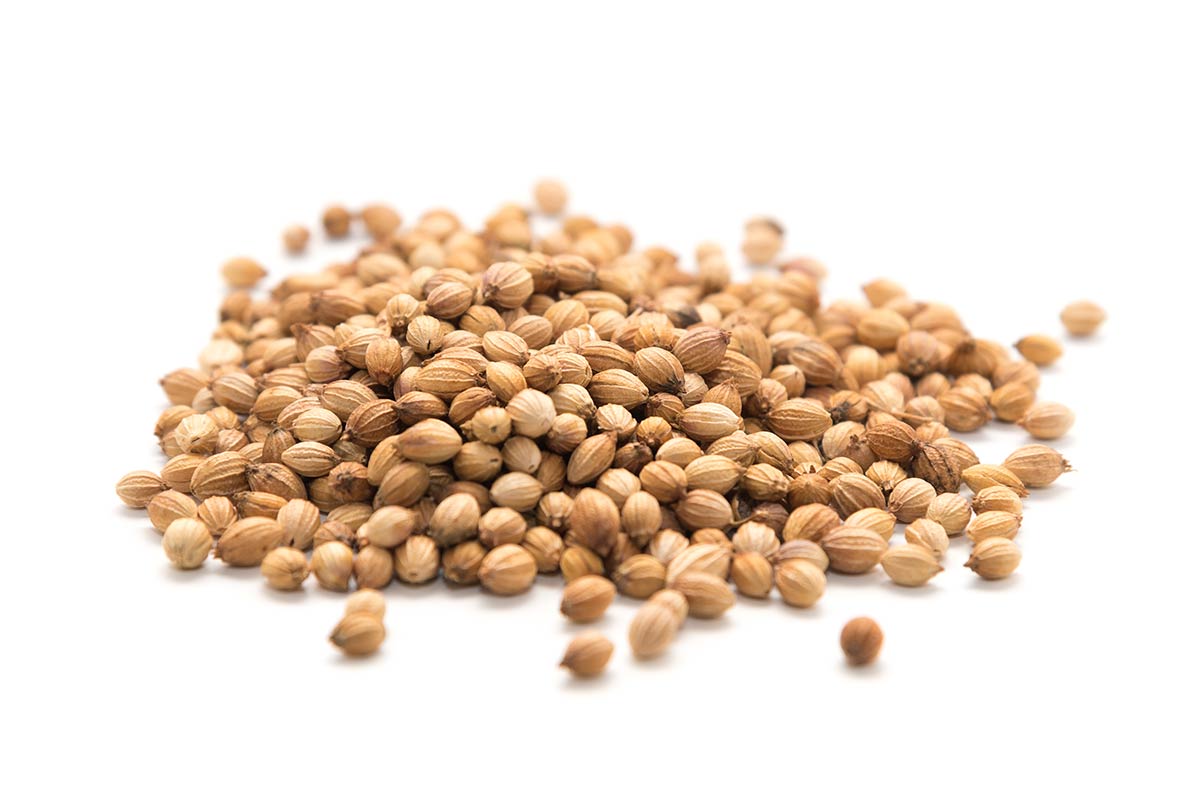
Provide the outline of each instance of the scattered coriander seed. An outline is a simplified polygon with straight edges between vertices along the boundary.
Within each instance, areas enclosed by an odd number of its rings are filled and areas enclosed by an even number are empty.
[[[346,615],[337,625],[329,636],[331,642],[347,655],[359,657],[374,654],[382,644],[385,637],[385,631],[381,618],[370,612],[355,612]]]
[[[309,243],[310,235],[308,228],[306,226],[298,224],[294,224],[285,228],[282,235],[282,238],[285,250],[290,254],[299,254],[305,251]]]
[[[1021,555],[1010,540],[1021,526],[1022,497],[1071,470],[1062,453],[1038,443],[1020,447],[1000,464],[987,464],[952,431],[973,431],[994,420],[1017,423],[1039,440],[1068,434],[1075,415],[1061,404],[1037,401],[1041,367],[1059,359],[1063,346],[1046,335],[1025,336],[1012,352],[995,341],[971,336],[955,309],[909,296],[901,284],[883,278],[865,284],[866,303],[821,300],[825,268],[812,258],[781,259],[784,228],[765,216],[747,221],[742,252],[751,264],[779,266],[739,284],[720,245],[700,245],[691,275],[679,255],[661,247],[636,247],[630,229],[579,214],[549,221],[566,210],[567,190],[556,181],[541,181],[529,203],[509,203],[476,226],[441,208],[407,220],[386,204],[327,208],[320,221],[329,238],[347,237],[357,224],[370,239],[357,253],[311,274],[290,274],[261,295],[253,291],[268,271],[253,258],[231,258],[221,270],[230,290],[219,306],[219,323],[193,366],[174,370],[160,381],[168,404],[152,426],[166,465],[121,477],[116,490],[122,504],[145,509],[172,561],[185,568],[201,564],[210,549],[229,566],[259,566],[270,587],[294,591],[312,573],[327,590],[358,588],[333,639],[349,653],[370,653],[383,641],[381,589],[395,579],[414,586],[437,578],[510,596],[531,588],[539,572],[563,575],[563,615],[582,622],[601,617],[617,592],[645,601],[628,632],[635,657],[653,657],[665,651],[687,615],[716,618],[742,596],[767,599],[776,585],[784,603],[810,608],[827,589],[825,570],[861,575],[879,565],[897,585],[921,586],[938,572],[952,536],[965,532],[975,546],[968,565],[989,580],[1011,574]],[[584,636],[570,645],[563,664],[578,674],[603,670],[613,646]],[[1075,303],[1061,313],[1069,333],[1086,336],[1104,321],[1104,312],[1092,303]],[[304,251],[310,231],[297,225],[283,232],[287,252]],[[905,525],[905,543],[888,549],[898,522]],[[976,494],[971,501],[958,493],[963,482]]]
[[[603,672],[611,658],[614,646],[610,640],[598,632],[590,631],[576,636],[568,645],[559,665],[571,671],[573,676],[587,678],[596,677]]]
[[[1029,361],[1038,366],[1049,366],[1059,359],[1063,351],[1060,343],[1048,336],[1038,334],[1024,337],[1013,345],[1017,351]]]
[[[907,543],[889,549],[883,556],[880,562],[884,571],[892,581],[899,585],[913,587],[924,585],[934,576],[943,570],[933,552],[927,547],[921,544]]]
[[[367,613],[383,620],[386,610],[386,603],[382,594],[378,590],[367,588],[360,588],[348,597],[345,608],[345,615],[349,616],[356,613]]]
[[[965,565],[981,577],[990,580],[1002,579],[1012,574],[1020,563],[1021,553],[1019,549],[1010,539],[1002,537],[990,537],[977,542]]]
[[[875,661],[880,651],[883,641],[883,633],[878,624],[872,619],[865,617],[858,617],[848,622],[843,628],[840,639],[841,647],[850,666],[865,666]]]
[[[1106,318],[1106,313],[1101,307],[1090,301],[1079,301],[1066,306],[1060,314],[1060,318],[1069,333],[1076,336],[1090,336],[1102,325]]]

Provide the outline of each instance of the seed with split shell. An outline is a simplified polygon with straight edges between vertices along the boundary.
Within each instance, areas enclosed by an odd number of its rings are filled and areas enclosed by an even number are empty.
[[[945,555],[949,546],[949,537],[944,527],[939,523],[928,518],[922,518],[914,521],[905,528],[905,539],[908,543],[924,546],[939,560]]]
[[[976,544],[965,566],[971,569],[984,579],[992,580],[1006,578],[1015,571],[1021,560],[1020,549],[1009,538],[993,537],[982,540]]]
[[[301,550],[293,547],[282,546],[273,550],[263,559],[260,569],[269,586],[274,589],[288,591],[298,589],[310,573],[307,559]]]
[[[813,606],[824,593],[827,581],[824,572],[811,562],[799,559],[789,559],[777,565],[775,569],[775,583],[785,603],[794,607],[807,608]]]
[[[1031,407],[1021,419],[1019,423],[1029,434],[1038,439],[1056,439],[1066,435],[1073,425],[1075,418],[1075,413],[1062,404],[1054,402],[1038,402]]]
[[[821,541],[821,546],[829,558],[831,568],[836,571],[849,574],[865,573],[876,567],[887,548],[887,543],[874,531],[861,528],[842,526],[826,534]]]
[[[381,619],[372,613],[356,612],[347,615],[339,622],[330,635],[330,641],[347,655],[354,656],[365,656],[373,653],[379,649],[385,637],[385,630]]]
[[[600,575],[589,574],[579,577],[568,583],[564,589],[560,609],[563,615],[575,622],[592,622],[602,617],[615,596],[616,588],[611,581]]]
[[[1003,465],[1019,478],[1026,487],[1036,488],[1048,486],[1064,473],[1071,470],[1071,466],[1059,452],[1045,445],[1036,444],[1020,447],[1006,458]]]
[[[977,543],[991,537],[1002,537],[1010,539],[1016,536],[1020,528],[1021,516],[1005,511],[986,511],[973,519],[966,529],[967,535],[972,541]]]
[[[164,533],[162,541],[163,550],[172,564],[181,569],[189,570],[200,567],[208,557],[213,545],[213,538],[207,527],[201,522],[193,518],[178,518],[170,523]]]
[[[537,566],[531,554],[519,545],[511,544],[504,544],[490,551],[484,559],[479,570],[479,579],[484,588],[494,593],[505,596],[515,595],[524,592],[532,586],[537,574]]]
[[[882,556],[881,563],[883,569],[892,580],[899,585],[913,587],[924,585],[934,576],[943,570],[933,552],[928,548],[919,544],[906,543],[890,549]]]
[[[900,464],[907,463],[915,453],[917,440],[911,426],[899,421],[885,421],[871,427],[866,433],[867,442],[873,452],[880,458]]]
[[[575,676],[587,678],[599,676],[608,664],[614,649],[612,642],[601,633],[589,631],[579,635],[570,642],[560,664]]]
[[[962,471],[956,460],[947,450],[936,443],[930,444],[919,442],[911,466],[913,476],[924,480],[934,487],[938,493],[957,493],[962,481]]]

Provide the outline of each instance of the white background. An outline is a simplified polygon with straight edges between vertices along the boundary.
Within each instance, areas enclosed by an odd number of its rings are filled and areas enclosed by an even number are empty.
[[[343,4],[7,4],[0,14],[0,252],[5,283],[3,661],[0,789],[7,795],[466,795],[844,795],[1195,794],[1196,719],[1195,323],[1200,209],[1197,26],[1185,3],[705,4]],[[220,261],[243,252],[264,259],[276,277],[350,251],[318,249],[308,263],[282,259],[277,231],[294,220],[313,222],[325,202],[393,201],[409,218],[436,204],[455,207],[473,224],[544,174],[568,181],[575,209],[632,226],[641,244],[666,243],[687,256],[698,241],[717,238],[735,252],[745,217],[773,213],[788,227],[788,251],[820,256],[832,270],[827,296],[849,296],[876,275],[903,279],[914,296],[954,303],[978,334],[1008,342],[1030,332],[1060,333],[1057,310],[1083,296],[1105,304],[1111,317],[1098,339],[1069,345],[1041,392],[1078,410],[1076,431],[1060,445],[1078,470],[1028,502],[1020,575],[999,585],[974,580],[959,541],[932,587],[917,592],[889,587],[882,575],[834,579],[813,611],[743,601],[720,622],[689,622],[669,657],[649,666],[631,663],[623,635],[634,606],[618,600],[602,627],[619,645],[607,678],[575,685],[554,666],[572,631],[557,615],[557,580],[512,601],[434,587],[389,589],[388,641],[378,658],[347,663],[325,641],[343,600],[310,587],[298,598],[268,593],[257,573],[209,564],[195,575],[172,572],[146,519],[118,508],[111,486],[124,471],[160,465],[151,434],[161,373],[192,363],[213,324]],[[872,614],[887,633],[880,664],[856,673],[842,666],[836,639],[843,622]],[[1024,439],[1016,430],[970,438],[986,460],[998,460]]]

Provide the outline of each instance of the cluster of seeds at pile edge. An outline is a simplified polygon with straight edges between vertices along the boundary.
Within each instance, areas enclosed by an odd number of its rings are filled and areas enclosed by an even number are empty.
[[[1039,443],[1022,446],[997,465],[985,463],[956,435],[997,420],[1021,425],[1036,439],[1056,439],[1070,429],[1074,414],[1060,403],[1038,401],[1039,369],[1062,353],[1052,337],[1029,336],[1010,349],[972,334],[950,306],[911,299],[896,283],[880,279],[864,286],[866,301],[821,302],[822,265],[811,259],[782,260],[783,230],[767,218],[747,222],[743,255],[749,263],[776,267],[738,284],[719,245],[700,245],[689,268],[663,247],[636,247],[629,229],[578,215],[563,217],[551,233],[534,234],[563,211],[567,195],[549,181],[537,187],[534,210],[506,204],[475,231],[445,209],[427,212],[409,226],[388,206],[327,210],[322,221],[328,238],[364,235],[358,256],[311,274],[288,275],[268,293],[252,292],[266,271],[250,258],[233,259],[222,270],[231,290],[220,306],[220,321],[196,368],[180,368],[160,381],[169,403],[153,428],[167,460],[161,470],[128,473],[116,486],[124,503],[147,510],[172,564],[196,569],[212,556],[233,567],[258,567],[272,589],[297,590],[311,577],[325,590],[382,589],[392,582],[476,584],[498,596],[525,592],[540,573],[560,573],[565,583],[562,612],[582,624],[601,617],[617,592],[645,601],[629,629],[630,649],[643,659],[664,652],[687,617],[719,617],[741,596],[810,607],[824,594],[827,570],[858,575],[880,566],[898,585],[920,586],[939,573],[951,538],[965,533],[974,546],[965,565],[985,579],[1005,578],[1018,566],[1023,497],[1071,468],[1057,451]],[[373,595],[355,602],[332,639],[349,654],[371,653],[383,641],[382,606]],[[563,664],[579,675],[603,671],[614,645],[595,633],[572,641]],[[1104,320],[1102,309],[1080,302],[1062,313],[1069,332],[1088,335]],[[310,233],[297,225],[283,234],[288,251],[304,250]],[[907,526],[893,545],[897,521]]]

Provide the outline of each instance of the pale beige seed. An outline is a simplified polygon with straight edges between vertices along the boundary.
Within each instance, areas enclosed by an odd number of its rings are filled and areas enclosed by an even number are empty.
[[[1036,334],[1024,337],[1016,342],[1015,347],[1024,358],[1038,366],[1049,366],[1060,358],[1063,351],[1062,346],[1058,341],[1046,335]]]
[[[965,566],[972,569],[981,577],[989,580],[1002,579],[1012,574],[1020,563],[1021,553],[1019,549],[1011,540],[1001,537],[993,537],[982,540],[976,544]]]
[[[629,629],[628,637],[631,648],[636,657],[646,659],[657,657],[664,653],[674,639],[686,614],[687,601],[679,592],[668,589],[657,593],[645,602],[635,615]],[[682,607],[683,615],[679,612]]]
[[[809,561],[819,568],[824,572],[829,568],[829,557],[817,542],[805,539],[796,539],[785,543],[776,552],[770,560],[776,566],[787,560],[797,559]]]
[[[1097,304],[1087,301],[1078,301],[1065,307],[1059,317],[1070,334],[1077,336],[1090,336],[1102,325],[1106,318],[1106,312]]]
[[[385,630],[381,619],[372,613],[356,612],[347,615],[339,622],[330,635],[330,641],[347,655],[354,656],[365,656],[376,652],[380,647],[385,637]]]
[[[310,573],[307,560],[302,550],[288,546],[281,546],[269,552],[263,560],[260,569],[269,586],[277,590],[289,591],[298,589]]]
[[[930,503],[926,511],[926,517],[942,526],[948,535],[957,535],[964,531],[971,518],[972,511],[970,502],[964,497],[957,493],[943,493],[937,495]]]
[[[785,603],[794,607],[807,608],[812,607],[823,596],[826,586],[825,572],[809,561],[798,559],[789,559],[778,564],[775,568],[775,583]]]
[[[1070,464],[1059,452],[1045,445],[1036,444],[1019,447],[1004,460],[1003,465],[1019,478],[1026,487],[1039,488],[1049,486],[1063,474],[1071,470]]]
[[[612,581],[600,575],[588,574],[571,581],[565,586],[560,606],[561,613],[573,622],[592,622],[602,617],[615,596],[616,588]]]
[[[707,572],[693,570],[678,575],[671,585],[676,590],[683,594],[687,600],[689,613],[692,617],[708,619],[716,618],[724,614],[735,602],[734,594],[725,580]]]
[[[987,538],[994,537],[1014,538],[1020,530],[1021,516],[1005,511],[987,511],[976,516],[968,526],[966,532],[971,541],[977,543]]]
[[[979,464],[964,470],[962,474],[963,480],[972,490],[977,493],[990,486],[1004,486],[1010,489],[1020,497],[1028,496],[1028,491],[1019,477],[1006,467],[986,464]]]
[[[1023,515],[1023,505],[1020,496],[1012,489],[1006,486],[998,485],[981,488],[972,501],[972,507],[975,513],[979,514],[989,511],[1006,511],[1019,516]]]
[[[822,503],[812,503],[799,505],[791,512],[784,526],[783,537],[785,542],[801,539],[820,541],[823,535],[841,525],[841,520],[836,511]],[[894,518],[892,522],[894,530]]]
[[[193,518],[178,518],[170,523],[163,534],[162,547],[167,557],[174,566],[181,569],[188,570],[200,567],[207,559],[213,547],[213,538],[207,526]]]
[[[713,402],[701,402],[684,410],[678,421],[680,428],[690,437],[701,442],[710,442],[737,431],[741,421],[736,413],[724,405]]]
[[[157,475],[152,472],[143,470],[128,473],[119,480],[116,487],[116,493],[123,503],[132,508],[144,508],[159,494],[167,489],[167,483]]]
[[[881,559],[881,566],[892,581],[902,586],[913,587],[924,585],[935,575],[943,570],[936,557],[930,549],[920,544],[907,543],[889,549]]]
[[[356,613],[368,613],[382,620],[386,611],[386,603],[383,595],[380,591],[370,588],[360,588],[348,597],[345,608],[345,615],[350,615]]]
[[[335,540],[323,543],[316,547],[312,552],[311,570],[319,585],[327,590],[340,591],[348,590],[354,567],[354,554],[350,546],[340,541]]]
[[[189,519],[194,518],[197,512],[197,506],[194,500],[185,494],[172,490],[167,490],[156,495],[146,506],[148,516],[154,528],[160,532],[165,532],[171,523],[179,519]]]
[[[1046,440],[1061,438],[1069,432],[1075,421],[1075,413],[1062,404],[1054,402],[1038,402],[1032,406],[1018,423],[1034,438]]]
[[[829,557],[830,567],[836,571],[849,574],[857,574],[869,571],[877,565],[887,548],[887,543],[874,531],[861,528],[842,526],[826,534],[821,541],[821,546]]]
[[[532,586],[537,574],[537,565],[532,555],[519,545],[511,544],[504,544],[490,551],[484,559],[479,570],[479,578],[482,585],[491,592],[503,596],[510,596],[524,592]]]
[[[742,595],[758,599],[765,598],[769,595],[774,584],[774,568],[769,560],[757,551],[748,551],[735,554],[732,560],[730,574],[732,580]]]
[[[905,528],[905,538],[906,542],[923,546],[929,550],[936,559],[940,560],[946,553],[949,547],[949,537],[943,525],[929,518],[916,519]]]
[[[428,582],[436,577],[440,564],[439,551],[432,539],[424,535],[411,535],[394,551],[394,565],[397,578],[403,582],[411,584],[419,584]]]
[[[845,522],[846,526],[868,529],[874,531],[886,542],[890,540],[895,530],[897,518],[892,512],[879,508],[870,507],[857,511],[846,518]]]
[[[645,599],[666,586],[666,566],[657,558],[650,554],[635,554],[619,564],[613,573],[613,580],[618,590],[624,595],[640,599]]]
[[[571,672],[574,677],[591,678],[601,675],[610,660],[614,649],[612,642],[601,633],[590,631],[579,635],[569,643],[560,664]]]
[[[925,515],[930,505],[937,495],[932,485],[920,478],[909,478],[898,484],[893,490],[889,499],[888,508],[895,516],[897,521],[904,523],[908,523]]]
[[[283,543],[283,528],[273,519],[262,517],[252,517],[239,520],[229,527],[217,541],[216,556],[228,565],[242,567],[259,566],[268,553]]]
[[[690,571],[699,571],[708,573],[722,579],[727,578],[732,556],[730,548],[717,544],[702,543],[689,546],[673,557],[667,565],[666,578],[667,584],[672,587],[679,576]]]

